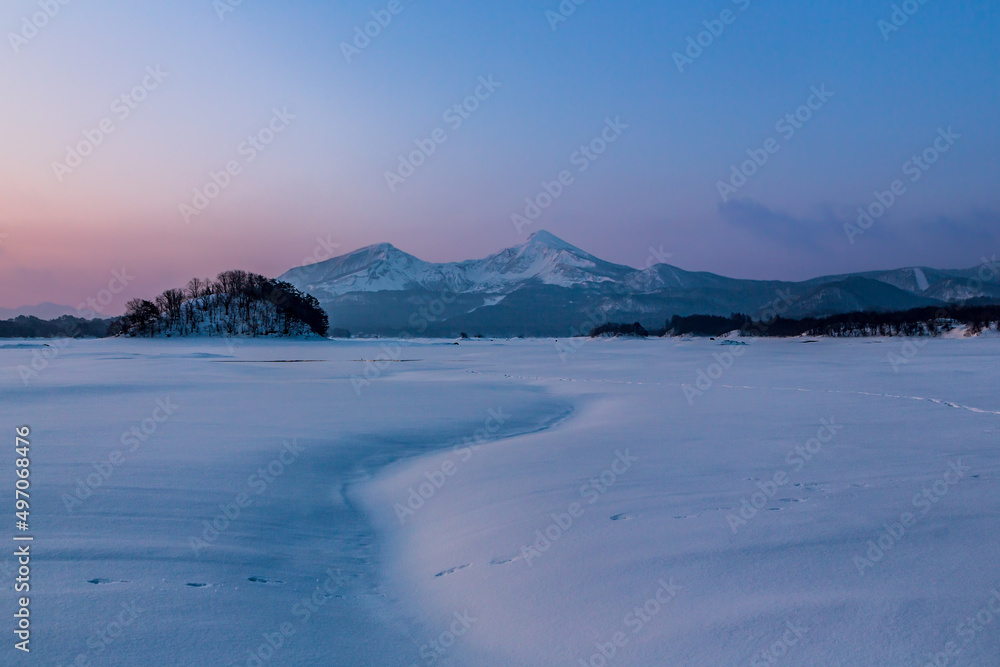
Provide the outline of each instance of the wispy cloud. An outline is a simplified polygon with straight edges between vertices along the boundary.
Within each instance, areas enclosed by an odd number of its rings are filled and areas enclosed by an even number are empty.
[[[853,254],[867,258],[880,257],[880,268],[921,263],[942,267],[957,268],[974,265],[980,255],[987,250],[994,251],[1000,246],[1000,211],[977,210],[961,216],[940,216],[918,218],[886,217],[870,228],[864,238],[864,243],[853,247],[844,235],[843,226],[854,221],[851,216],[825,209],[813,217],[803,217],[776,210],[747,198],[718,205],[723,222],[763,243],[772,245],[777,249],[793,249],[809,254],[839,257],[848,261]]]

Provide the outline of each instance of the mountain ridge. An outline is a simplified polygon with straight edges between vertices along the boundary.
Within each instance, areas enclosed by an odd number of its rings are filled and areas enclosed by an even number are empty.
[[[654,329],[673,315],[727,315],[736,312],[759,316],[772,310],[785,317],[816,317],[863,310],[886,311],[961,302],[966,299],[1000,299],[997,263],[988,263],[990,280],[976,279],[982,268],[947,270],[917,267],[826,276],[800,281],[738,279],[707,272],[691,272],[662,262],[641,270],[603,260],[542,229],[523,242],[482,259],[443,263],[426,262],[387,243],[371,245],[323,262],[289,270],[279,278],[316,297],[329,314],[333,325],[368,335],[416,335],[449,336],[463,332],[486,335],[564,336],[594,320],[639,322]]]
[[[77,317],[96,317],[97,315],[78,310],[72,307],[60,304],[56,304],[51,302],[45,302],[34,305],[27,305],[17,308],[0,308],[0,320],[12,319],[21,316],[32,317],[36,317],[43,320],[51,320],[66,315]]]

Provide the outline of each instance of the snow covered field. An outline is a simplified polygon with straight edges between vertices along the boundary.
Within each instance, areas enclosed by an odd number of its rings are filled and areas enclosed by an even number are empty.
[[[1000,665],[1000,495],[996,478],[1000,462],[1000,338],[970,340],[849,340],[756,340],[745,346],[723,346],[707,340],[567,341],[344,341],[96,340],[43,349],[38,342],[0,341],[0,420],[13,446],[15,425],[33,427],[32,661],[48,665]],[[13,515],[13,452],[4,463],[0,508]],[[11,556],[0,565],[7,610],[15,608]],[[14,664],[13,636],[8,632],[0,663]]]

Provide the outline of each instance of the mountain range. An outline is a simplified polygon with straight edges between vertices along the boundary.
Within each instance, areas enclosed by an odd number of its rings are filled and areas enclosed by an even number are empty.
[[[461,333],[490,336],[567,336],[585,332],[603,322],[639,322],[648,328],[659,328],[672,315],[745,313],[760,319],[776,312],[788,318],[817,317],[856,311],[894,311],[969,301],[1000,302],[1000,273],[996,264],[964,270],[941,270],[919,267],[821,277],[799,282],[734,279],[706,272],[691,272],[663,263],[639,269],[602,260],[545,231],[537,231],[523,243],[483,259],[449,263],[428,263],[387,243],[370,246],[326,261],[292,269],[279,278],[316,297],[329,316],[331,325],[361,335],[406,336],[456,336]]]
[[[69,306],[57,304],[49,302],[45,302],[40,304],[32,306],[25,306],[13,309],[7,308],[0,308],[0,320],[5,320],[15,318],[21,316],[32,317],[36,317],[43,320],[50,320],[58,318],[65,315],[69,315],[77,317],[86,317],[94,315],[85,313]]]

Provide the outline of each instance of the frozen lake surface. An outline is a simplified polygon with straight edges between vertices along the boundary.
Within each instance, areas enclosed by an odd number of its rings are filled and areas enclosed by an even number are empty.
[[[32,427],[32,660],[47,665],[905,665],[1000,665],[1000,492],[1000,339],[905,341],[900,339],[751,341],[747,346],[723,346],[709,340],[579,341],[433,341],[80,340],[46,348],[36,340],[0,344],[0,419],[13,447],[15,425]],[[12,452],[0,506],[12,515]],[[0,572],[11,602],[14,575],[9,556]]]

